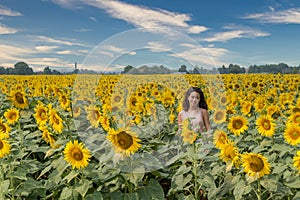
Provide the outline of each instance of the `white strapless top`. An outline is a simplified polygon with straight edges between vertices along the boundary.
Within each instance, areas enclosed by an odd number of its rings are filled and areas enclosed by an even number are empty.
[[[181,112],[180,110],[180,115],[182,119],[183,122],[186,118],[189,118],[191,122],[193,130],[197,132],[204,132],[204,125],[203,118],[201,110],[200,111],[200,112],[193,116],[189,115],[191,114],[187,112],[183,110]]]

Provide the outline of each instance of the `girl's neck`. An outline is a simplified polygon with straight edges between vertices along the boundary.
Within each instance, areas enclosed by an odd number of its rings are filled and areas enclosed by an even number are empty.
[[[189,107],[189,110],[187,111],[196,111],[200,110],[200,107]]]

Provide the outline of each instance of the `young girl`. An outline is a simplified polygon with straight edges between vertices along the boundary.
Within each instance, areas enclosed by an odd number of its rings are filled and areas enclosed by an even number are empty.
[[[203,93],[201,89],[197,87],[192,87],[190,88],[189,88],[185,95],[182,106],[183,106],[183,110],[179,112],[178,117],[178,123],[179,127],[181,126],[183,121],[187,118],[190,118],[192,127],[195,132],[199,132],[201,133],[210,130],[210,124],[208,114],[208,107]]]

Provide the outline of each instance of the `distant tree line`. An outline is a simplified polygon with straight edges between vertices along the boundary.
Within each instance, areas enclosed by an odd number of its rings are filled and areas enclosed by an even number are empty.
[[[277,64],[253,65],[249,66],[247,69],[236,64],[231,64],[227,67],[223,66],[219,68],[207,69],[201,67],[195,66],[192,70],[188,70],[186,65],[181,65],[178,70],[170,69],[162,65],[150,67],[146,65],[137,68],[130,65],[127,65],[120,74],[168,74],[173,73],[196,74],[214,74],[218,73],[223,74],[232,74],[255,73],[274,73],[291,74],[295,74],[300,73],[300,65],[296,67],[291,67],[284,63]],[[34,72],[32,68],[28,64],[24,62],[19,62],[14,65],[14,68],[5,68],[0,66],[0,74],[25,75],[41,74],[56,75],[62,74],[59,70],[51,69],[49,66],[45,67],[43,71],[39,72]],[[116,72],[97,72],[93,70],[79,69],[75,68],[75,70],[71,72],[63,74],[117,74]]]

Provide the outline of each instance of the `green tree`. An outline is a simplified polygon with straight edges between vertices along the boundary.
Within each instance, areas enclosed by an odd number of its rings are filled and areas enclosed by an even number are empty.
[[[24,75],[32,75],[33,73],[33,69],[29,67],[29,65],[27,63],[23,62],[19,62],[15,64],[14,67],[14,72],[15,74]]]

